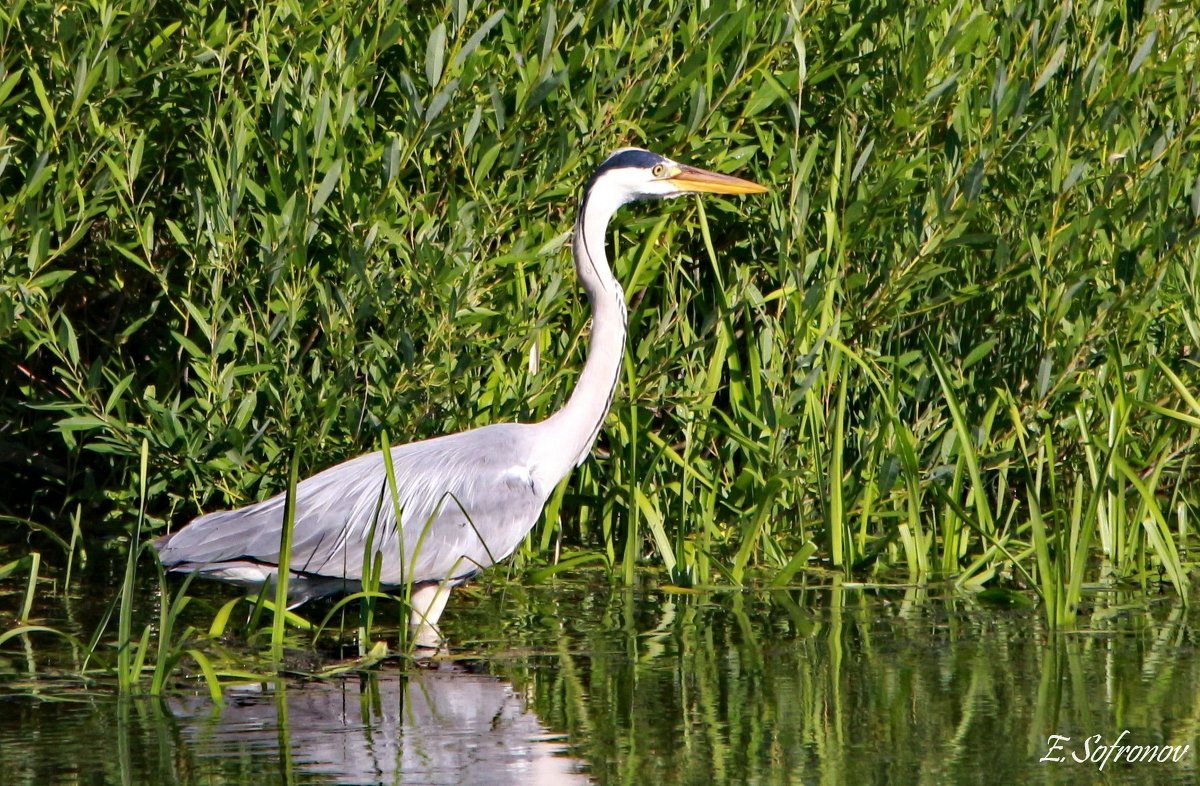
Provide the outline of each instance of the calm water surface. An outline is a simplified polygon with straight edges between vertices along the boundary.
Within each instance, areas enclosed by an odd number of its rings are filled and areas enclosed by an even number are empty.
[[[478,583],[452,605],[444,627],[454,643],[453,657],[419,669],[393,661],[368,673],[332,680],[291,679],[231,686],[218,710],[199,684],[184,683],[170,698],[117,700],[110,685],[83,685],[70,675],[77,656],[57,640],[35,634],[0,647],[0,784],[705,784],[1196,783],[1200,778],[1195,751],[1200,740],[1200,659],[1197,654],[1197,612],[1164,599],[1147,605],[1112,594],[1096,595],[1097,612],[1086,632],[1049,636],[1034,609],[997,609],[963,597],[932,597],[917,589],[874,589],[831,584],[777,591],[674,593],[653,587],[628,590],[585,579],[532,587]],[[1076,763],[1125,731],[1122,744],[1191,746],[1176,763]],[[75,603],[44,602],[45,622],[90,635],[95,626]],[[198,585],[190,613],[202,629],[230,590]],[[21,587],[0,587],[0,630],[9,628]],[[154,593],[147,593],[146,615],[156,614]],[[1049,736],[1061,735],[1060,749],[1051,753]]]

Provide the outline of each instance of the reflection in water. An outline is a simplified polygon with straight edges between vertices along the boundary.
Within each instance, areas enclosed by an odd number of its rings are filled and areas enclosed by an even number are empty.
[[[56,640],[32,637],[0,650],[0,785],[64,784],[95,786],[380,783],[654,784],[658,786],[749,784],[953,784],[1036,783],[1193,784],[1200,781],[1200,603],[1189,607],[1113,592],[1093,593],[1085,631],[1053,634],[1045,630],[1038,609],[989,607],[961,594],[927,598],[925,590],[830,586],[769,591],[672,592],[560,580],[549,586],[474,585],[446,620],[446,633],[496,676],[387,669],[342,681],[296,683],[227,692],[228,706],[218,711],[203,697],[115,702],[107,691],[55,686],[55,669],[78,662]],[[1068,753],[1094,734],[1113,741],[1126,729],[1128,743],[1191,746],[1177,763],[1091,765],[1043,762],[1051,734],[1072,737]],[[186,624],[207,625],[205,611]]]
[[[0,783],[4,786],[45,786],[49,784],[85,784],[92,786],[246,786],[316,784],[473,784],[563,786],[589,783],[576,761],[563,755],[562,738],[551,736],[510,684],[490,676],[455,671],[372,672],[363,678],[301,683],[280,681],[256,690],[245,688],[227,691],[227,705],[219,711],[206,697],[169,698],[165,703],[148,697],[116,701],[108,693],[84,694],[27,691],[36,681],[25,682],[23,696],[0,694]],[[0,658],[0,690],[12,684]]]
[[[526,686],[542,722],[567,731],[573,754],[586,759],[597,783],[710,784],[776,783],[855,784],[1133,783],[1194,784],[1200,775],[1200,660],[1197,656],[1197,609],[1106,593],[1097,596],[1089,630],[1053,635],[1043,628],[1038,610],[987,607],[962,596],[928,599],[924,590],[848,588],[835,585],[809,590],[681,594],[623,591],[574,593],[569,587],[520,601],[538,613],[497,610],[494,596],[457,613],[447,635],[462,637],[486,628],[485,619],[527,620],[526,630],[507,630],[502,642],[521,637],[527,647],[553,652],[544,666],[527,657],[497,670]],[[1069,736],[1082,756],[1085,739],[1098,734],[1111,743],[1127,728],[1127,743],[1191,746],[1180,762],[1149,764],[1109,763],[1102,773],[1092,764],[1043,762],[1050,734]]]
[[[180,724],[181,737],[193,756],[236,759],[257,752],[282,750],[281,767],[288,773],[319,775],[329,783],[362,784],[422,783],[432,786],[476,783],[552,786],[588,783],[572,760],[562,755],[563,746],[545,730],[509,684],[490,676],[454,671],[415,671],[404,674],[374,672],[360,679],[292,685],[265,692],[230,691],[224,710],[215,711],[206,699],[171,700],[168,707]]]

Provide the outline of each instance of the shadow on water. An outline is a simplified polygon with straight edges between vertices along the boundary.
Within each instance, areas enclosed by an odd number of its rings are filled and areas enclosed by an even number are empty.
[[[1195,611],[1168,600],[1147,604],[1143,597],[1096,592],[1090,627],[1078,633],[1049,635],[1036,608],[996,608],[959,595],[931,598],[925,590],[826,585],[770,591],[672,593],[656,587],[620,588],[585,577],[534,587],[483,581],[470,587],[448,613],[445,630],[457,647],[455,659],[426,670],[390,664],[352,679],[272,681],[228,688],[224,708],[216,709],[195,681],[182,684],[167,700],[115,700],[110,686],[88,687],[69,677],[73,656],[54,640],[29,636],[0,650],[0,782],[7,784],[509,783],[788,784],[1195,783],[1200,775],[1195,752],[1200,738],[1200,678]],[[1189,746],[1176,762],[1076,762],[1118,739],[1125,745]],[[196,604],[199,621],[229,593],[212,587]],[[1049,736],[1061,735],[1061,750],[1051,751]]]

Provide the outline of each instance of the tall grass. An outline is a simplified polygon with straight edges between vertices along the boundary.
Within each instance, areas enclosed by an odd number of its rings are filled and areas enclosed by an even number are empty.
[[[282,663],[285,640],[285,612],[288,607],[288,590],[291,573],[290,564],[295,517],[295,499],[300,455],[294,451],[289,461],[288,483],[283,522],[280,532],[278,571],[275,583],[275,596],[271,637],[271,651],[273,661],[278,664]]]
[[[571,476],[520,558],[523,565],[597,554],[626,582],[640,565],[663,565],[676,584],[788,580],[813,563],[853,577],[893,576],[1039,591],[1054,624],[1074,621],[1085,585],[1101,580],[1168,585],[1186,597],[1196,503],[1200,174],[1200,27],[1188,3],[920,4],[737,2],[437,4],[311,0],[229,7],[192,2],[18,3],[0,13],[0,364],[3,470],[13,477],[0,511],[68,533],[68,512],[82,506],[89,536],[135,529],[140,444],[149,444],[146,527],[156,530],[208,509],[247,502],[285,488],[287,455],[303,455],[305,474],[375,446],[379,430],[413,439],[497,421],[543,418],[563,402],[583,360],[587,314],[566,255],[578,187],[608,149],[629,143],[773,185],[771,199],[672,203],[624,212],[611,241],[615,269],[630,299],[629,363],[596,457]]]

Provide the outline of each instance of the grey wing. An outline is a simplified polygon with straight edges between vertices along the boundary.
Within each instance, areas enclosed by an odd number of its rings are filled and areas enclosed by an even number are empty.
[[[293,571],[336,578],[361,579],[367,540],[382,557],[381,579],[386,585],[466,576],[510,554],[536,522],[549,491],[536,482],[527,465],[529,438],[522,425],[505,424],[392,448],[393,469],[403,524],[398,528],[382,452],[369,453],[330,468],[298,484],[290,565]],[[159,543],[160,558],[167,567],[195,567],[248,560],[269,565],[277,564],[286,495],[282,494],[240,509],[206,514]]]

